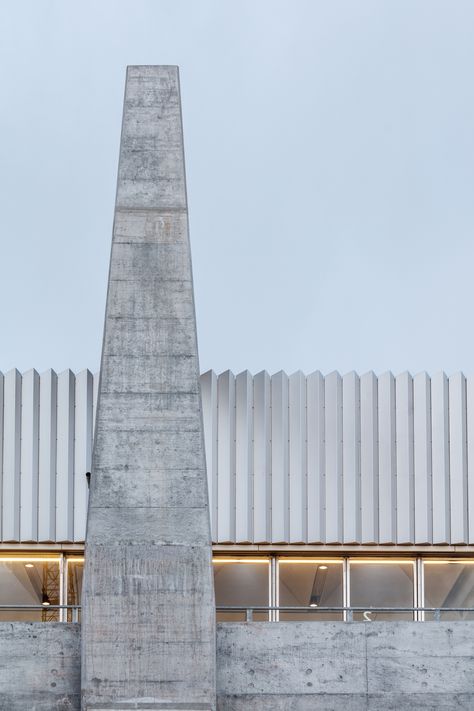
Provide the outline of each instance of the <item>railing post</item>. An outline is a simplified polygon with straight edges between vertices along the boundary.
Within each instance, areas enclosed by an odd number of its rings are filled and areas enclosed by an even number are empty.
[[[67,605],[67,566],[64,554],[61,553],[59,563],[60,571],[59,576],[60,574],[59,581],[60,585],[59,598],[59,603],[61,607],[59,607],[58,614],[59,621],[64,622],[68,622],[68,613],[67,608],[62,606]]]
[[[246,622],[252,622],[253,620],[253,609],[249,608],[247,608],[246,611]]]
[[[440,610],[438,607],[434,612],[434,621],[439,622],[440,620]]]

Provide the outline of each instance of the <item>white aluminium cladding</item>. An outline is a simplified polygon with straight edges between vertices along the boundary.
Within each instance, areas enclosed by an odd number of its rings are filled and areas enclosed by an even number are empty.
[[[448,377],[442,372],[430,378],[427,374],[374,375],[303,373],[250,374],[246,371],[234,377],[230,370],[218,375],[211,370],[201,376],[204,427],[213,541],[217,543],[266,543],[463,545],[474,543],[474,381],[459,373]],[[0,430],[1,530],[3,542],[80,542],[84,541],[88,494],[86,474],[90,469],[98,376],[86,371],[74,375],[71,371],[38,373],[13,370],[0,377]]]
[[[282,371],[273,375],[225,372],[218,376],[211,371],[201,376],[205,438],[213,539],[217,543],[235,542],[416,545],[474,544],[474,381],[459,373],[447,377],[443,372],[430,377],[425,373],[376,376],[370,372],[360,377],[355,372],[305,375],[299,371],[289,376]]]

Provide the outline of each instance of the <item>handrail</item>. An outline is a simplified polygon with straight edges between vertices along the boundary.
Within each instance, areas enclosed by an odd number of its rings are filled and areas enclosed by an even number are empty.
[[[432,613],[434,621],[440,621],[442,613],[458,612],[459,613],[474,613],[474,607],[394,607],[354,606],[245,606],[223,606],[219,605],[215,608],[217,612],[244,612],[246,615],[246,621],[253,621],[253,612],[271,612],[312,613],[339,612],[343,614],[344,621],[353,621],[353,614],[359,612],[364,615],[364,621],[373,621],[368,615],[379,612],[386,613],[412,613],[415,617],[415,613],[422,613],[416,621],[424,621],[424,613]],[[278,616],[276,615],[269,621],[278,621]]]
[[[411,613],[415,618],[415,613],[423,613],[415,621],[424,621],[425,612],[433,614],[434,621],[441,621],[441,613],[474,613],[474,607],[391,607],[359,606],[271,606],[219,605],[215,608],[217,613],[234,612],[245,612],[246,622],[254,621],[254,613],[286,612],[291,613],[326,613],[331,612],[342,613],[344,621],[352,622],[354,613],[362,613],[366,622],[374,621],[368,616],[372,613]],[[38,604],[34,605],[20,604],[0,604],[0,611],[29,610],[43,611],[52,610],[72,610],[72,623],[78,623],[81,605],[68,605],[52,604],[48,605]],[[278,621],[278,615],[274,615],[272,620],[270,615],[270,621]],[[67,614],[61,621],[68,622]]]
[[[59,610],[60,612],[63,610],[72,610],[71,622],[75,623],[79,622],[79,612],[81,608],[81,605],[51,604],[46,605],[42,604],[29,605],[27,604],[0,604],[0,611],[27,611],[31,610],[44,612],[52,610]],[[67,613],[61,620],[61,614],[60,616],[59,622],[68,622]]]
[[[4,605],[0,604],[0,610],[80,610],[82,606],[78,605],[43,605],[40,603],[37,605]]]

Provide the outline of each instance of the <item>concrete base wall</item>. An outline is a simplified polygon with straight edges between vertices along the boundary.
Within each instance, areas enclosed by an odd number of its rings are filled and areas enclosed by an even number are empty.
[[[227,623],[218,625],[217,678],[219,711],[340,711],[381,711],[474,709],[474,623],[455,622],[425,623],[401,622],[344,623],[312,622],[254,623]]]
[[[217,633],[218,651],[217,661],[218,711],[409,711],[459,711],[474,709],[474,624],[470,622],[412,623],[408,622],[374,623],[255,623],[220,623]],[[0,711],[80,711],[80,625],[45,623],[0,623]]]
[[[42,623],[0,622],[0,711],[80,711],[80,626],[75,624],[51,623]]]

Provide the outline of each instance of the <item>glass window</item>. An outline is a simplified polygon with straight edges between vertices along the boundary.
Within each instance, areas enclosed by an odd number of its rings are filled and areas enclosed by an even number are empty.
[[[334,612],[317,612],[317,607],[343,607],[343,570],[342,561],[332,561],[303,559],[299,560],[280,558],[279,563],[279,606],[313,607],[314,612],[280,612],[279,620],[342,620],[342,613]]]
[[[58,605],[60,601],[60,574],[59,557],[37,558],[1,557],[0,562],[0,605],[31,605],[42,606],[36,610],[21,609],[13,610],[0,609],[0,621],[59,621],[59,610],[51,609],[51,605]]]
[[[214,573],[216,606],[239,606],[243,607],[260,606],[269,606],[269,558],[220,559],[214,558]],[[218,612],[217,621],[234,621],[245,620],[245,611],[240,612]],[[269,614],[265,613],[254,613],[254,620],[268,620]]]
[[[67,605],[81,605],[81,600],[82,586],[84,562],[84,558],[77,558],[71,557],[67,559]],[[68,621],[80,621],[80,610],[75,615],[72,610],[68,610]]]
[[[414,607],[414,561],[366,561],[360,561],[353,559],[350,563],[350,605],[357,607],[367,606],[368,610],[363,612],[354,613],[354,619],[365,620],[408,620],[413,619],[413,613],[407,612],[370,612],[369,607]]]
[[[474,607],[474,565],[465,561],[431,561],[424,561],[424,606],[442,608],[465,607]],[[474,614],[469,612],[464,613],[456,612],[441,612],[441,619],[449,620],[474,619]],[[425,613],[425,620],[433,619],[433,613]]]

